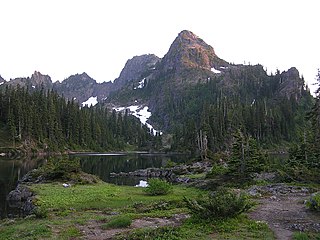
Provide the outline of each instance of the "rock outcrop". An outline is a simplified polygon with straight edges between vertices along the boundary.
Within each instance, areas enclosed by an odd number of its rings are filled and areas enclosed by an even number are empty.
[[[280,92],[280,96],[284,96],[289,99],[292,97],[296,100],[297,100],[301,97],[301,93],[303,89],[304,85],[304,81],[300,77],[299,71],[294,67],[293,67],[286,71],[282,72],[280,76],[280,81],[281,85]]]
[[[10,208],[17,210],[18,211],[13,211],[16,212],[20,216],[26,216],[32,214],[35,207],[33,203],[34,195],[26,185],[19,184],[17,187],[8,194],[7,199]]]
[[[155,69],[156,65],[160,60],[160,58],[153,54],[146,54],[145,55],[137,56],[133,57],[133,58],[128,60],[125,65],[119,76],[114,82],[113,90],[114,89],[115,90],[119,89],[124,86],[128,83],[134,80],[140,80],[144,77],[150,75]]]

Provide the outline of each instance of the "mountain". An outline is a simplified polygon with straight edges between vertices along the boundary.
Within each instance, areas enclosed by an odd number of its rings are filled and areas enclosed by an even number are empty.
[[[127,61],[123,69],[120,74],[120,76],[116,79],[115,79],[113,88],[116,90],[120,89],[125,85],[130,82],[134,80],[142,80],[140,79],[144,76],[142,75],[148,75],[155,70],[156,63],[157,64],[160,60],[161,59],[153,54],[149,54],[147,55],[136,56]]]
[[[61,82],[52,83],[50,77],[36,72],[29,78],[19,78],[3,83],[0,87],[8,85],[17,85],[26,86],[30,89],[42,87],[46,89],[53,89],[68,99],[82,103],[93,97],[98,101],[99,105],[118,111],[128,109],[146,122],[172,136],[170,147],[190,149],[195,146],[195,135],[201,130],[207,134],[209,147],[213,150],[227,148],[233,133],[239,128],[264,144],[295,141],[299,127],[304,124],[303,114],[311,107],[313,99],[297,69],[293,67],[288,70],[269,75],[264,69],[262,65],[252,65],[232,64],[221,58],[215,53],[214,48],[190,31],[185,30],[179,33],[162,59],[152,54],[147,54],[133,57],[127,61],[118,78],[111,82],[98,83],[85,73],[72,75]]]
[[[36,71],[31,75],[33,76],[25,78],[24,77],[12,79],[11,80],[4,83],[3,86],[7,86],[5,85],[11,86],[15,86],[19,85],[21,87],[25,87],[31,89],[43,87],[45,89],[51,89],[53,86],[50,76],[46,75],[42,75],[40,72]]]
[[[0,74],[0,85],[4,84],[5,82],[5,81]]]
[[[179,33],[179,34],[172,44],[168,52],[161,61],[161,65],[160,69],[164,72],[174,72],[176,76],[182,73],[187,69],[199,69],[209,71],[213,68],[216,69],[220,69],[221,67],[225,67],[229,65],[227,62],[219,58],[212,47],[204,42],[203,40],[191,32],[185,30]]]
[[[253,65],[231,64],[217,56],[213,48],[193,33],[185,30],[178,34],[165,55],[155,66],[153,71],[145,72],[140,81],[136,79],[131,82],[124,83],[122,88],[112,93],[103,104],[110,108],[116,106],[124,108],[132,105],[147,106],[152,115],[148,120],[154,127],[172,135],[173,137],[171,147],[175,149],[193,149],[195,145],[196,133],[201,130],[206,133],[211,150],[227,149],[230,145],[233,132],[240,128],[264,144],[279,143],[285,141],[289,142],[297,139],[297,134],[304,121],[303,117],[305,112],[311,107],[313,99],[305,85],[304,81],[295,67],[291,68],[287,71],[278,71],[274,74],[268,75],[262,65]]]
[[[80,74],[76,74],[69,77],[63,81],[54,83],[53,88],[56,91],[61,95],[70,100],[72,99],[80,103],[84,102],[91,97],[96,97],[100,100],[108,96],[110,90],[111,82],[98,83],[84,72],[84,73]]]

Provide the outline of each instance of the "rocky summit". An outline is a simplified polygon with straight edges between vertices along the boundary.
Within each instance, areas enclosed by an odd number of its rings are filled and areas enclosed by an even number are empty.
[[[170,71],[174,71],[178,74],[182,72],[186,69],[194,68],[195,69],[200,69],[209,71],[213,68],[217,69],[228,66],[228,63],[217,56],[212,46],[207,44],[200,38],[190,31],[185,30],[179,33],[179,34],[172,44],[168,52],[164,57],[161,62],[162,70],[166,72]]]

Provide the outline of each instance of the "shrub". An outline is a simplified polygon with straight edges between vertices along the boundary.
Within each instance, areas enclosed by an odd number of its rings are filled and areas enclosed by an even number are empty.
[[[43,208],[38,206],[39,207],[37,207],[33,210],[33,214],[35,214],[37,218],[46,218],[48,216],[48,212],[47,209]]]
[[[238,215],[243,212],[248,210],[251,206],[251,204],[245,195],[241,193],[237,193],[233,191],[227,189],[221,188],[215,192],[207,195],[207,196],[197,200],[184,198],[188,208],[189,208],[194,216],[203,219],[218,219],[232,217]]]
[[[150,179],[148,182],[148,186],[145,188],[145,192],[149,195],[154,195],[152,196],[159,195],[167,195],[172,189],[172,185],[166,181],[164,180],[153,178],[155,179]]]
[[[311,210],[320,212],[320,192],[319,192],[312,194],[312,195],[309,200],[308,200],[306,204],[307,204],[307,207]]]
[[[209,178],[213,178],[219,175],[223,175],[223,174],[227,173],[227,171],[228,169],[224,166],[220,164],[215,163],[215,165],[214,163],[210,171],[210,172],[207,173],[206,177]]]
[[[51,180],[55,180],[59,179],[64,180],[69,180],[72,175],[77,174],[81,171],[80,160],[79,158],[68,158],[64,157],[62,158],[49,158],[47,163],[42,166],[39,170],[39,174],[44,176],[46,179]]]
[[[125,228],[131,225],[132,221],[133,220],[129,217],[124,215],[119,215],[121,216],[116,216],[114,217],[108,222],[102,225],[103,230],[104,229],[121,228]]]

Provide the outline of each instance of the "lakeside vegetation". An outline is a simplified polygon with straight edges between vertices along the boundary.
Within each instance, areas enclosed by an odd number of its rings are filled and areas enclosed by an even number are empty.
[[[183,199],[185,197],[192,198],[196,198],[206,194],[205,191],[188,187],[184,187],[179,185],[173,187],[172,192],[164,196],[159,195],[153,196],[147,195],[142,188],[131,187],[127,186],[118,186],[105,183],[100,183],[92,185],[74,185],[68,188],[64,188],[61,183],[50,183],[46,184],[35,184],[30,188],[37,193],[36,205],[42,210],[38,212],[38,218],[35,216],[24,219],[8,220],[2,221],[0,227],[0,239],[68,239],[80,237],[84,234],[79,231],[82,226],[94,221],[98,228],[104,228],[104,225],[114,219],[114,213],[118,216],[125,216],[131,219],[152,218],[170,218],[178,214],[189,214]],[[166,226],[159,229],[151,228],[136,230],[130,234],[128,238],[123,237],[123,239],[206,239],[213,232],[219,236],[239,236],[239,239],[261,239],[262,236],[269,236],[272,240],[272,233],[264,223],[259,223],[249,219],[245,215],[241,215],[235,218],[223,220],[218,220],[214,222],[206,221],[202,221],[198,219],[189,219],[184,222],[178,227]],[[122,239],[119,234],[119,239]]]
[[[127,112],[123,114],[100,107],[81,107],[73,100],[67,100],[51,90],[46,91],[42,89],[38,90],[32,90],[25,88],[20,88],[19,85],[15,88],[6,86],[5,90],[0,91],[0,140],[3,144],[2,147],[20,148],[27,151],[35,153],[39,151],[48,152],[63,152],[67,150],[83,150],[106,151],[132,149],[148,149],[152,148],[152,141],[153,137],[146,126],[142,126],[139,120]]]
[[[102,182],[98,179],[82,172],[77,159],[70,160],[53,158],[45,165],[33,173],[35,178],[42,176],[45,181],[27,186],[36,196],[33,202],[36,207],[32,214],[22,219],[5,219],[0,222],[0,239],[74,239],[87,238],[91,228],[98,235],[109,229],[120,229],[112,238],[120,239],[275,239],[275,235],[266,223],[250,219],[246,212],[254,207],[254,198],[243,193],[248,186],[270,184],[268,180],[256,180],[255,176],[260,173],[274,173],[278,181],[303,184],[319,191],[320,123],[320,91],[319,89],[313,107],[304,117],[302,109],[312,103],[309,94],[301,105],[293,98],[286,99],[279,109],[266,109],[267,101],[256,100],[252,109],[240,102],[235,103],[218,94],[219,104],[215,105],[205,104],[201,114],[198,114],[199,119],[185,122],[182,132],[177,124],[172,146],[177,149],[185,148],[199,153],[201,161],[209,161],[213,167],[209,173],[194,175],[191,178],[204,182],[205,190],[183,185],[173,185],[157,180],[151,181],[148,189],[126,186],[118,186]],[[33,151],[43,150],[58,151],[73,149],[115,150],[128,148],[146,149],[161,148],[161,137],[151,135],[145,127],[127,112],[123,115],[100,107],[90,108],[81,108],[73,101],[67,101],[52,91],[30,91],[19,87],[15,89],[7,87],[5,91],[0,92],[0,109],[1,133],[9,133],[10,144],[12,148],[25,143]],[[301,139],[290,146],[290,156],[288,161],[278,165],[267,161],[262,145],[283,140],[290,141]],[[294,233],[294,239],[319,239],[319,234],[307,230],[305,234]],[[309,208],[318,214],[319,204],[319,195],[315,194],[308,202]],[[216,121],[215,116],[227,116]],[[199,122],[200,126],[195,126],[193,121]],[[264,127],[255,127],[266,122]],[[147,228],[141,221],[148,222]],[[320,72],[317,78],[320,85]],[[247,88],[252,90],[254,83]],[[240,112],[244,113],[241,117],[237,117]],[[232,115],[234,120],[227,119]],[[250,118],[251,114],[258,118]],[[220,150],[230,150],[226,152]]]

